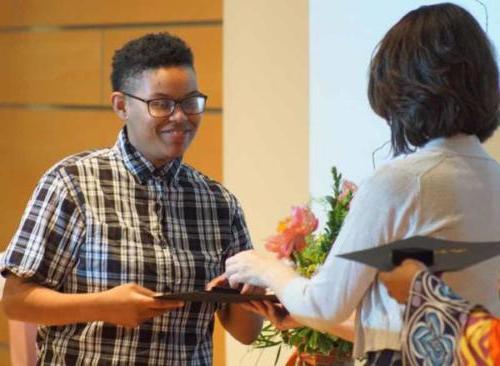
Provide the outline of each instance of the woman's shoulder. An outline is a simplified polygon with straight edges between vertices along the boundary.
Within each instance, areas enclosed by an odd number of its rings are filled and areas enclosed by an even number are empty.
[[[417,172],[412,167],[400,160],[394,160],[377,169],[373,174],[363,181],[362,186],[374,189],[386,190],[390,191],[399,187],[406,187],[416,181],[418,176]]]
[[[441,154],[434,152],[417,152],[415,153],[398,157],[388,162],[375,171],[368,179],[372,184],[379,182],[385,184],[394,184],[398,185],[402,183],[406,183],[418,180],[423,175],[427,172],[440,164],[444,161],[445,157]]]

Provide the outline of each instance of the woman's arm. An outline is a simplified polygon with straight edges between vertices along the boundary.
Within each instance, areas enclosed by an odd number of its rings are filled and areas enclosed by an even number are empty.
[[[411,230],[411,226],[418,211],[418,183],[414,176],[403,171],[393,169],[377,174],[362,185],[352,202],[350,211],[334,244],[324,263],[316,275],[309,279],[301,277],[291,269],[276,259],[267,257],[254,251],[241,252],[226,261],[226,274],[233,286],[237,283],[242,282],[269,288],[274,291],[293,318],[303,324],[322,331],[328,332],[333,327],[349,318],[374,282],[376,270],[365,265],[337,257],[336,254],[366,249],[387,243],[407,236]]]

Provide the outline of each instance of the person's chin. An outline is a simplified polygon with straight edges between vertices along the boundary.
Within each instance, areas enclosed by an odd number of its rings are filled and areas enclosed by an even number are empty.
[[[168,156],[170,161],[178,158],[181,158],[185,153],[186,149],[181,145],[182,146],[178,146],[172,147],[174,146],[169,147],[169,149],[165,152],[165,156]]]

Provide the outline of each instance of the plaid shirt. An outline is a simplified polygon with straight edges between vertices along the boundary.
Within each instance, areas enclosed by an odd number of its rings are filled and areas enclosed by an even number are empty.
[[[1,269],[63,293],[91,293],[107,290],[122,284],[134,282],[157,292],[177,292],[202,290],[207,282],[223,272],[225,258],[251,246],[243,215],[236,198],[220,184],[209,179],[177,159],[157,170],[129,142],[124,128],[114,148],[82,153],[65,159],[46,173],[39,183],[28,205],[18,230],[0,263]],[[41,365],[209,365],[212,361],[212,337],[214,322],[214,312],[219,308],[213,304],[188,302],[184,307],[154,318],[131,330],[99,321],[61,326],[46,326],[39,328],[37,340]]]

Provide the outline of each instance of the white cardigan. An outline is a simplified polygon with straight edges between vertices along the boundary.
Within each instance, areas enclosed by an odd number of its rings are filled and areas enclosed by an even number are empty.
[[[282,294],[282,301],[293,317],[307,325],[325,331],[332,325],[343,321],[357,308],[354,354],[358,357],[369,351],[385,349],[400,350],[403,307],[390,297],[382,284],[375,280],[376,271],[364,265],[336,257],[336,254],[369,248],[411,236],[420,235],[463,241],[491,241],[500,239],[500,165],[487,154],[475,136],[460,135],[450,138],[433,140],[416,152],[403,158],[396,159],[380,168],[360,186],[341,231],[324,265],[312,279],[296,278],[287,285]],[[485,306],[496,315],[500,314],[500,303],[496,289],[500,268],[500,258],[498,257],[459,272],[444,275],[444,279],[456,291],[464,297]]]

